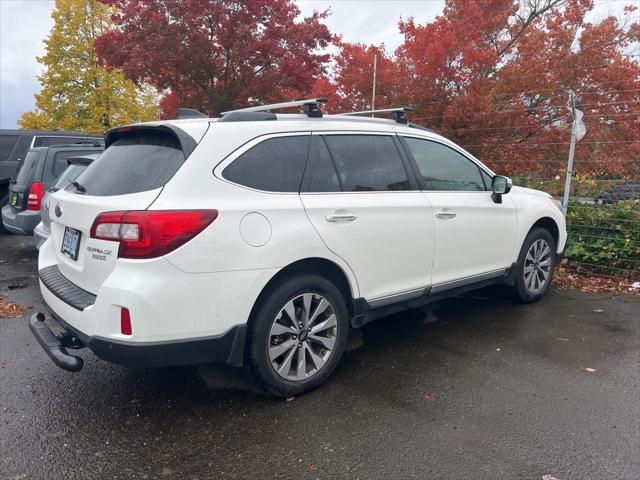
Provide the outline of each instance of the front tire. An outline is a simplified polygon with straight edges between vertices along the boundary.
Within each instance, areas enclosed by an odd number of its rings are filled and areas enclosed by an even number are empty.
[[[332,374],[344,351],[348,333],[348,312],[343,295],[333,283],[321,276],[308,274],[289,277],[271,289],[257,307],[251,319],[247,342],[246,357],[248,368],[260,386],[271,394],[284,397],[299,395],[318,387]]]
[[[510,296],[515,300],[522,303],[531,303],[539,300],[545,295],[552,280],[554,268],[556,263],[556,243],[548,230],[541,228],[535,228],[528,234],[523,243],[515,270],[515,280],[509,291]]]

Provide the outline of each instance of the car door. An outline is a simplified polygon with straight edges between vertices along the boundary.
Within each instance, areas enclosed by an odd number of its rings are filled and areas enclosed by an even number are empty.
[[[508,195],[503,195],[502,203],[496,203],[492,200],[490,175],[476,163],[454,147],[431,139],[405,136],[402,141],[411,156],[423,193],[432,206],[435,226],[435,249],[432,270],[433,293],[503,274],[510,265],[517,235],[517,220],[515,203]]]
[[[314,134],[300,196],[309,219],[327,247],[346,262],[355,274],[361,295],[374,307],[422,295],[429,286],[433,251],[433,217],[430,205],[418,189],[397,137],[392,134],[356,133]]]

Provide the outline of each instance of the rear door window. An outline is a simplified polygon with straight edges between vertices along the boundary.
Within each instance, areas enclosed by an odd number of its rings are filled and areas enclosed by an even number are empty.
[[[54,178],[58,178],[67,167],[68,165],[67,158],[87,154],[95,153],[95,151],[87,151],[71,150],[69,151],[61,151],[56,153],[53,160],[52,165],[52,173]]]
[[[384,135],[329,135],[325,137],[330,153],[339,176],[343,191],[347,192],[362,191],[399,191],[411,189],[406,169],[404,167],[402,159],[392,136]]]
[[[306,166],[303,183],[301,190],[303,192],[337,192],[341,191],[340,181],[332,160],[324,140],[321,136],[315,135],[312,138],[309,154],[309,158]]]
[[[291,136],[271,138],[264,140],[243,153],[222,171],[223,177],[232,182],[258,190],[273,192],[298,192],[300,188],[308,150],[310,134],[302,136]]]
[[[81,173],[77,180],[86,190],[86,195],[103,196],[110,196],[136,193],[156,189],[166,184],[173,176],[186,160],[178,139],[174,136],[164,132],[143,131],[138,133],[134,131],[114,141],[85,171]],[[80,153],[76,151],[74,155]]]

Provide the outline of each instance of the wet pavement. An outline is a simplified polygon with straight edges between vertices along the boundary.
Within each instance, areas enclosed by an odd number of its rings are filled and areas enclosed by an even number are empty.
[[[365,479],[542,479],[545,474],[560,479],[640,479],[640,304],[637,297],[612,297],[554,289],[539,303],[527,306],[505,303],[496,298],[465,297],[443,301],[425,310],[405,312],[367,325],[352,343],[331,380],[319,390],[288,402],[256,393],[241,370],[218,365],[155,370],[130,369],[105,363],[84,352],[85,368],[75,375],[55,368],[28,331],[27,318],[0,318],[0,478],[141,478],[222,479],[226,478]],[[0,240],[0,293],[13,302],[34,306],[30,313],[43,308],[35,278],[37,257],[30,238],[1,235]]]

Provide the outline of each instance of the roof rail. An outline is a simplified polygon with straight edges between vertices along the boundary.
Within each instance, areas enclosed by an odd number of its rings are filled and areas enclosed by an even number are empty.
[[[402,124],[407,124],[407,120],[405,114],[407,112],[411,112],[412,108],[405,106],[399,107],[384,109],[370,110],[351,112],[338,114],[338,115],[355,116],[372,116],[379,113],[392,113],[394,117],[396,122]]]
[[[198,118],[207,118],[207,116],[201,112],[197,110],[189,108],[178,108],[177,110],[178,116],[177,114],[177,119]]]
[[[222,112],[221,115],[238,112],[259,112],[302,106],[304,109],[304,113],[308,116],[318,118],[322,117],[322,112],[319,107],[319,104],[327,103],[328,99],[326,98],[313,98],[310,99],[279,103],[257,106]]]

